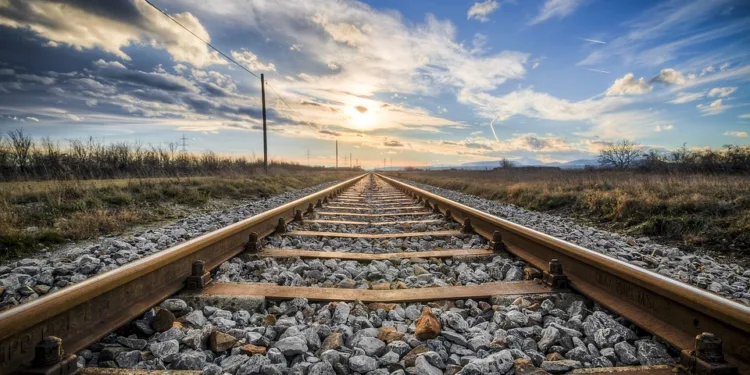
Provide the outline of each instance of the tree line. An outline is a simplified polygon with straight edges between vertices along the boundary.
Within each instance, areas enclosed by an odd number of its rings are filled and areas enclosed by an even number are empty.
[[[649,149],[635,142],[627,140],[623,140],[606,145],[598,154],[598,161],[601,167],[615,169],[635,169],[647,171],[664,172],[713,173],[744,174],[750,173],[750,146],[744,145],[726,145],[717,149],[689,149],[686,144],[675,150],[667,150]]]

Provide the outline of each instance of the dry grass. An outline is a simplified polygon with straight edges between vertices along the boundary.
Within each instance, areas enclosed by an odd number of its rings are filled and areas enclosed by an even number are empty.
[[[750,176],[691,174],[662,174],[631,171],[612,171],[510,168],[491,171],[451,171],[398,173],[404,178],[534,210],[559,212],[577,217],[597,226],[630,234],[654,236],[693,249],[698,247],[726,254],[747,254],[750,249]]]
[[[136,225],[177,218],[182,207],[199,208],[209,207],[212,200],[240,200],[266,197],[292,189],[304,188],[356,174],[356,172],[310,171],[284,171],[278,169],[269,174],[204,176],[194,177],[97,180],[77,180],[0,183],[0,261],[21,257],[30,252],[71,240],[91,239],[103,235],[121,233]]]

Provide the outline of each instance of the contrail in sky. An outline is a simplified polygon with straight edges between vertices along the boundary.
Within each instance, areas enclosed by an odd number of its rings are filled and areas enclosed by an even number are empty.
[[[493,124],[495,120],[496,120],[499,115],[498,115],[494,117],[490,124],[491,129],[495,138],[498,143],[499,141],[499,140],[495,131]]]
[[[603,73],[607,74],[611,73],[609,71],[601,70],[597,69],[587,68],[587,70],[595,72]]]
[[[598,40],[585,38],[579,38],[585,41],[587,41],[593,43],[602,44],[606,44],[606,42]]]

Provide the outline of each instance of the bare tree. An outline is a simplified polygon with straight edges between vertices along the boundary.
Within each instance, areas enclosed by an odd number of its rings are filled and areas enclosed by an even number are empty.
[[[503,157],[499,162],[500,166],[500,168],[506,169],[511,168],[513,167],[513,163],[509,160],[507,158]]]
[[[22,129],[17,129],[8,132],[8,137],[10,140],[11,146],[15,154],[17,166],[23,170],[28,163],[33,146],[33,142],[32,138],[24,133]]]
[[[639,160],[643,152],[643,148],[638,143],[626,140],[612,143],[601,150],[598,159],[600,165],[607,167],[612,167],[618,169],[627,169],[635,166],[637,161]]]

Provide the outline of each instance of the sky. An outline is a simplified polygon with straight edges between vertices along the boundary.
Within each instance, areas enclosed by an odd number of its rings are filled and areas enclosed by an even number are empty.
[[[750,143],[750,2],[739,0],[628,0],[468,0],[417,1],[389,0],[354,1],[342,0],[151,0],[187,30],[142,0],[0,0],[0,133],[19,128],[31,135],[61,141],[92,137],[105,142],[135,142],[160,148],[185,136],[188,151],[240,156],[263,155],[260,73],[266,77],[269,158],[321,165],[334,165],[337,139],[341,166],[350,155],[363,167],[436,165],[507,159],[558,162],[593,158],[607,143],[628,138],[650,148],[666,150],[683,146],[701,148]],[[234,60],[243,70],[204,44],[204,40]]]

